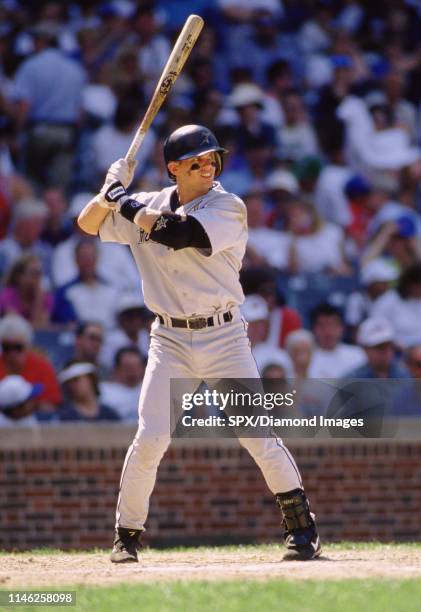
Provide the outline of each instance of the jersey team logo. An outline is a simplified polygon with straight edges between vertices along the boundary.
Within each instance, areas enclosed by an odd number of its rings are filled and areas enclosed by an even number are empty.
[[[139,228],[138,235],[138,240],[137,244],[143,244],[149,241],[149,233],[146,233],[144,230],[140,229]]]
[[[155,226],[155,231],[159,231],[162,229],[166,228],[168,221],[169,220],[162,216],[157,219]]]

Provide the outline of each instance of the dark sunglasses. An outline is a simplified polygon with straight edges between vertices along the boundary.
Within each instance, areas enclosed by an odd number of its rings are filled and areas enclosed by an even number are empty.
[[[2,343],[2,351],[5,352],[10,352],[14,351],[17,352],[21,352],[25,349],[25,345],[21,343],[11,343],[6,342]]]

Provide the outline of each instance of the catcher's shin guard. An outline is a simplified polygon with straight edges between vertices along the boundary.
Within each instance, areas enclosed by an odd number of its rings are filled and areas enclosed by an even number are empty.
[[[283,521],[282,523],[285,529],[284,538],[287,551],[284,556],[284,560],[310,560],[317,557],[321,554],[321,546],[314,519],[314,514],[310,513],[309,503],[304,491],[298,488],[288,492],[275,494],[276,502],[281,509]]]
[[[129,529],[121,527],[117,527],[115,534],[115,537],[113,545],[113,549],[110,558],[111,562],[118,563],[137,562],[138,560],[137,552],[141,547],[140,538],[141,530]]]

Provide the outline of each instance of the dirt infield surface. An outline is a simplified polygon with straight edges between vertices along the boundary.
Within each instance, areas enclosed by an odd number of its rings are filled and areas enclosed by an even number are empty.
[[[330,580],[354,578],[421,578],[421,546],[389,545],[343,547],[333,545],[327,546],[321,559],[309,562],[282,562],[283,549],[278,546],[223,548],[203,548],[165,551],[147,550],[141,552],[139,564],[111,565],[106,552],[79,553],[13,553],[0,555],[0,589],[69,585],[111,585],[126,582],[132,583],[183,580],[242,580],[253,579],[262,580],[274,578]]]

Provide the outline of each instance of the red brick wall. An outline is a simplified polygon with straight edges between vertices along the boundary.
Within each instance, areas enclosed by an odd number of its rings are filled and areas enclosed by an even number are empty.
[[[80,430],[67,429],[64,436],[57,428],[25,442],[25,435],[20,431],[18,440],[0,440],[0,548],[5,549],[23,549],[45,546],[71,548],[108,547],[113,535],[114,509],[121,467],[133,430],[126,428],[118,437],[110,426],[97,432],[93,429],[82,439]],[[321,535],[327,540],[421,540],[421,441],[392,441],[312,440],[308,441],[291,441],[288,445],[300,467],[313,508],[317,514]],[[225,441],[219,448],[214,441],[176,441],[167,453],[160,467],[157,485],[152,498],[145,541],[154,546],[188,543],[268,542],[279,538],[279,513],[258,469],[247,453],[233,441]]]

